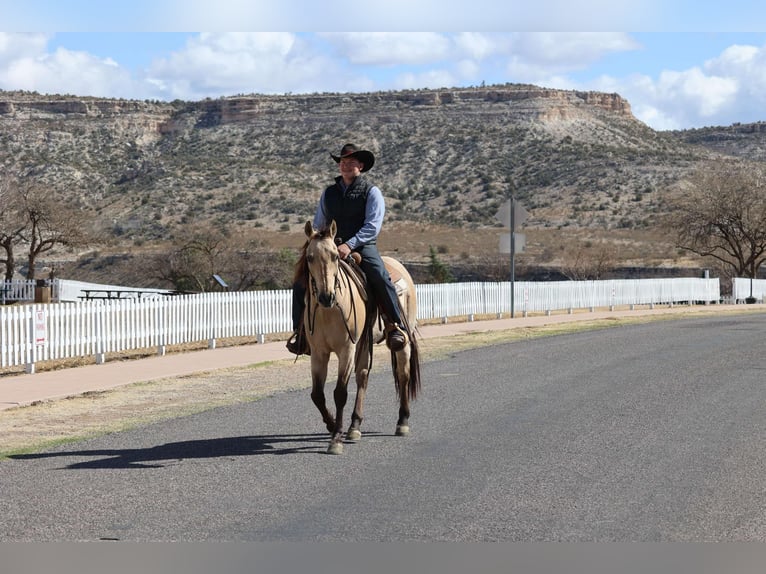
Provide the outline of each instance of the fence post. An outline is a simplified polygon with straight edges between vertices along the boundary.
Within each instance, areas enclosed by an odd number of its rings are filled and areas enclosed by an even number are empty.
[[[35,338],[35,327],[36,307],[34,304],[29,307],[28,338],[27,343],[29,346],[29,353],[28,355],[29,359],[25,367],[25,372],[28,374],[34,374],[36,369],[37,349]]]
[[[160,331],[160,335],[158,339],[158,347],[157,351],[159,356],[165,356],[167,348],[167,332],[169,323],[167,306],[165,301],[156,303],[157,315],[157,321]]]
[[[220,320],[221,315],[218,300],[213,300],[212,311],[213,319],[211,327],[211,331],[210,336],[208,340],[208,349],[215,349],[216,347],[217,328]],[[210,300],[214,298],[209,294],[204,295]]]
[[[103,364],[105,361],[105,343],[104,339],[106,330],[103,323],[105,315],[102,311],[104,305],[97,304],[94,308],[95,315],[94,319],[95,323],[96,341],[96,354],[95,358],[96,364]]]

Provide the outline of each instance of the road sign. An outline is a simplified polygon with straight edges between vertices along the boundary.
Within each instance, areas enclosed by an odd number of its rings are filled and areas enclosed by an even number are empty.
[[[505,227],[511,227],[513,222],[513,229],[520,227],[528,217],[528,213],[520,203],[516,201],[514,207],[513,212],[514,222],[511,221],[511,200],[509,200],[500,207],[495,216],[498,221]]]
[[[505,233],[500,235],[499,253],[504,253],[511,254],[511,233]],[[524,252],[526,244],[525,234],[519,233],[514,234],[515,239],[514,244],[516,254]]]
[[[527,211],[512,197],[497,211],[496,216],[497,220],[505,227],[510,229],[511,233],[501,234],[499,249],[500,252],[510,254],[511,266],[510,312],[512,319],[515,315],[514,287],[515,273],[515,254],[520,253],[524,251],[526,242],[525,235],[520,233],[516,233],[516,229],[522,226],[528,215]]]

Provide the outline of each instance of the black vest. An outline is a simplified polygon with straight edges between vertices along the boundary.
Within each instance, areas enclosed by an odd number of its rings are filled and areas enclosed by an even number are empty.
[[[338,229],[336,236],[344,242],[353,237],[364,225],[366,212],[366,204],[369,191],[374,185],[362,176],[357,177],[351,185],[344,191],[341,184],[343,177],[337,176],[335,184],[330,186],[325,190],[323,207],[325,216],[327,222],[335,220]]]

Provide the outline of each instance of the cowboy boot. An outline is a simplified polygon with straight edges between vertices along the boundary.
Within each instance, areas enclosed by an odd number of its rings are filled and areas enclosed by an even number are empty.
[[[393,323],[386,326],[388,331],[386,341],[388,348],[393,352],[402,351],[409,342],[409,337],[406,331],[397,323]]]
[[[303,326],[301,324],[293,333],[286,343],[286,347],[290,353],[297,355],[310,355],[310,350]]]

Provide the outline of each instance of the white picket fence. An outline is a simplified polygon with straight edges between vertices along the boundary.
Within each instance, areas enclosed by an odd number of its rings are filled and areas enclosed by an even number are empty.
[[[665,279],[610,280],[596,281],[514,282],[514,313],[538,312],[633,305],[670,304],[683,302],[696,303],[718,302],[720,298],[720,284],[718,279],[673,278]],[[510,313],[510,282],[492,283],[468,283],[425,285],[417,285],[419,319],[428,319],[477,314],[495,314]]]
[[[20,305],[0,307],[0,367],[25,366],[27,372],[34,373],[36,362],[94,355],[97,364],[104,362],[107,353],[153,348],[163,355],[167,346],[204,341],[213,349],[218,339],[252,337],[262,342],[266,334],[290,332],[292,291],[288,290],[213,293],[142,299],[134,298]],[[514,282],[514,311],[520,313],[631,305],[720,302],[719,279],[661,279],[569,282]],[[417,285],[419,320],[481,315],[501,316],[510,312],[510,282],[484,283]]]
[[[62,279],[57,278],[50,281],[46,281],[26,280],[0,281],[0,304],[5,304],[11,302],[35,302],[36,288],[43,287],[49,290],[49,297],[51,302],[74,302],[91,298],[95,299],[116,298],[124,299],[129,298],[154,298],[175,293],[166,289],[126,287],[113,285]]]
[[[136,298],[9,306],[0,310],[0,366],[27,365],[27,372],[34,372],[35,362],[94,355],[97,363],[103,363],[106,353],[156,347],[163,355],[167,346],[207,340],[210,347],[214,347],[217,339],[241,337],[261,337],[265,334],[290,331],[291,291],[213,293],[146,299]]]
[[[766,296],[766,279],[732,278],[732,297],[735,302],[743,302],[751,296],[757,300],[763,301]]]
[[[0,304],[4,305],[8,302],[17,301],[34,301],[36,281],[32,280],[20,280],[6,281],[0,281]]]

